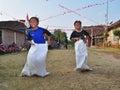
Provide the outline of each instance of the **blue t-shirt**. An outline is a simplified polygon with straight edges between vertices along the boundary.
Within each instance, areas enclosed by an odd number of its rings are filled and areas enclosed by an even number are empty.
[[[39,27],[35,30],[30,29],[28,32],[28,40],[33,40],[35,43],[40,44],[44,44],[46,40],[45,41],[44,33],[45,33],[50,36],[51,35],[49,31],[43,28]]]

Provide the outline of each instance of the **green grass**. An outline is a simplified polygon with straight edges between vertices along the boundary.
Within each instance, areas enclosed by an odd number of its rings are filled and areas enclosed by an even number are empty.
[[[120,54],[120,48],[116,48],[108,47],[92,47],[93,50],[101,51],[113,53]]]
[[[114,55],[101,52],[98,51],[94,49],[89,49],[89,61],[88,59],[89,66],[93,68],[94,69],[92,72],[88,72],[84,73],[78,72],[73,70],[75,66],[75,59],[74,50],[72,49],[68,50],[49,50],[47,59],[46,64],[47,62],[47,69],[50,73],[50,75],[46,77],[19,77],[19,76],[24,65],[26,61],[27,52],[16,53],[3,55],[0,56],[0,90],[119,90],[120,88],[120,62],[119,58],[115,58]],[[118,53],[117,56],[119,57]]]

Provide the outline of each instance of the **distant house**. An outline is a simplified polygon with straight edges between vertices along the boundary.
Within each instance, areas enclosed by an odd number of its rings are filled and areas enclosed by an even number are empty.
[[[118,20],[118,21],[110,25],[108,29],[109,37],[108,36],[107,41],[111,43],[112,46],[113,44],[113,46],[117,44],[118,42],[118,40],[116,36],[114,36],[113,31],[116,30],[120,30],[120,20]]]
[[[3,44],[7,46],[13,42],[15,42],[18,46],[22,45],[25,41],[25,35],[24,31],[26,28],[24,24],[17,21],[0,21],[0,43],[5,43]]]
[[[100,47],[103,43],[103,34],[105,30],[105,26],[103,25],[99,25],[97,26],[84,26],[83,29],[85,30],[90,34],[91,38],[91,45],[94,45],[92,46],[96,45],[100,45]]]

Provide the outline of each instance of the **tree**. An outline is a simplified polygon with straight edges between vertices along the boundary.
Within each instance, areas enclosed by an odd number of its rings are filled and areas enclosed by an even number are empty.
[[[66,44],[65,43],[66,38],[67,40],[67,34],[66,33],[61,31],[61,29],[55,29],[54,32],[52,39],[53,37],[55,41],[56,39],[58,46]]]
[[[103,35],[106,42],[107,40],[107,38],[109,35],[107,31],[103,33]]]
[[[118,36],[118,46],[119,48],[119,44],[120,36],[120,30],[114,30],[113,33],[115,36]]]
[[[61,32],[60,35],[61,44],[64,44],[65,40],[66,40],[67,36],[65,32]]]
[[[60,29],[55,29],[54,32],[55,38],[56,40],[60,39],[60,35],[61,31]]]
[[[104,46],[108,45],[107,44],[107,39],[109,35],[107,31],[106,30],[103,34],[104,40]]]

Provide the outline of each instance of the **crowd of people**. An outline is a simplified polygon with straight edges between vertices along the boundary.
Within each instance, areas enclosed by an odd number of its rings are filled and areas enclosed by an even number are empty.
[[[2,43],[0,45],[0,55],[8,53],[20,52],[21,51],[27,50],[28,51],[30,47],[30,44],[26,42],[24,43],[22,44],[24,45],[19,46],[14,42],[12,43],[11,44],[7,46]],[[48,46],[48,49],[60,49],[61,45],[60,46],[60,42],[57,41],[53,42],[51,40],[51,45]],[[67,50],[67,44],[65,41],[64,46]],[[54,44],[54,45],[53,46],[53,44]]]
[[[2,43],[0,45],[0,55],[8,53],[20,52],[22,50],[26,48],[27,50],[27,48],[26,44],[21,45],[23,46],[19,46],[14,42],[11,43],[11,44],[7,46]]]

